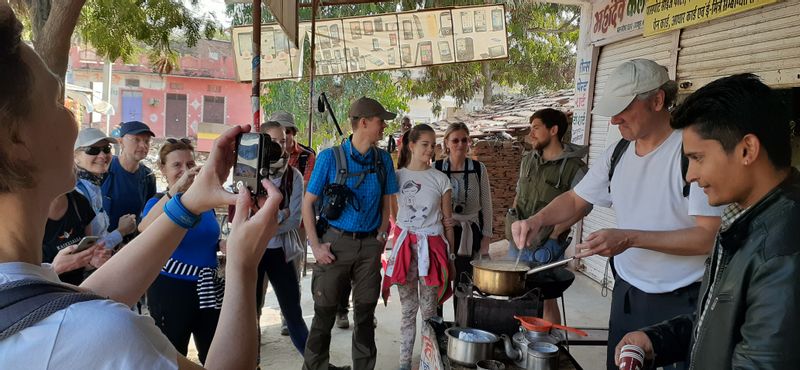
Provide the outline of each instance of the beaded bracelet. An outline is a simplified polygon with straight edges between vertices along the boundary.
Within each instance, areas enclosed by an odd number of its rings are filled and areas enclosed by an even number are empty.
[[[200,221],[201,217],[192,213],[185,208],[181,201],[182,193],[178,193],[167,202],[164,207],[164,212],[174,223],[183,228],[190,229],[197,225]]]

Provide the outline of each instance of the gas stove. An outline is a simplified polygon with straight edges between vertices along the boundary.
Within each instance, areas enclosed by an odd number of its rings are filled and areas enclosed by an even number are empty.
[[[543,302],[540,288],[534,288],[519,296],[507,296],[487,295],[480,291],[469,282],[460,282],[456,288],[455,297],[458,303],[456,315],[456,326],[467,327],[485,330],[497,335],[504,334],[511,336],[519,331],[519,323],[513,315],[542,317],[543,307]]]

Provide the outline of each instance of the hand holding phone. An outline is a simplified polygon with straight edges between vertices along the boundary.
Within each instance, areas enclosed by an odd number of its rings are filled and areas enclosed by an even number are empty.
[[[95,245],[95,244],[99,239],[99,237],[95,236],[87,236],[83,238],[82,238],[75,249],[70,253],[72,254],[79,253]]]

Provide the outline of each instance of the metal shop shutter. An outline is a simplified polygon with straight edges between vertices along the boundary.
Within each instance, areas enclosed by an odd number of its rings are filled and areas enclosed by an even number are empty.
[[[773,87],[793,87],[800,86],[800,1],[787,1],[727,17],[685,29],[681,34],[677,68],[677,78],[681,93],[688,93],[697,89],[716,79],[738,73],[749,72],[759,75],[765,83]]]
[[[603,46],[600,53],[596,74],[593,107],[603,95],[606,82],[611,71],[625,61],[638,58],[645,58],[653,60],[662,65],[668,66],[670,61],[673,32],[646,38],[638,37]],[[590,168],[600,158],[607,147],[613,145],[621,136],[616,126],[610,125],[608,117],[592,115],[589,144],[589,164]],[[581,241],[591,233],[604,228],[616,228],[616,219],[613,209],[596,206],[591,213],[584,218]],[[599,256],[593,256],[583,260],[583,273],[598,282],[602,282],[607,258]],[[609,278],[613,280],[611,274],[609,270]]]

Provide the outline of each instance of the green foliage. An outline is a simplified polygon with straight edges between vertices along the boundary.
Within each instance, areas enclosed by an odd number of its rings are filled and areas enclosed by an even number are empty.
[[[218,21],[210,15],[195,16],[192,10],[179,0],[88,0],[84,6],[77,29],[82,39],[96,48],[98,54],[114,60],[118,58],[129,61],[139,53],[142,43],[147,47],[149,60],[154,63],[154,70],[163,73],[168,73],[174,68],[177,57],[171,46],[175,32],[179,32],[180,36],[187,46],[193,47],[201,37],[211,38],[219,32]],[[192,8],[198,9],[198,0],[191,0],[190,4]]]

